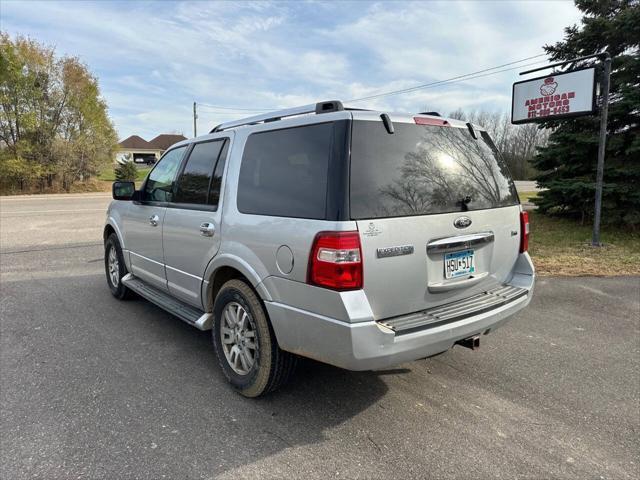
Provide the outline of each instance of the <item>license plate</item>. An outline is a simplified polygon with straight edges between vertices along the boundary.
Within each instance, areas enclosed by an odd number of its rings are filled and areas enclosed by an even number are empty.
[[[474,250],[466,250],[463,251],[445,254],[444,263],[444,271],[446,280],[447,279],[455,278],[472,275],[475,271],[474,256]]]

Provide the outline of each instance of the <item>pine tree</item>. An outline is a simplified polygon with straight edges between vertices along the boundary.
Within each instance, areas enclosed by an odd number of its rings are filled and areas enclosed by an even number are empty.
[[[607,51],[613,58],[604,175],[602,224],[620,223],[636,226],[640,224],[640,2],[636,0],[576,0],[576,5],[584,14],[580,26],[566,27],[564,41],[543,47],[554,61],[562,61]],[[599,125],[599,115],[545,123],[545,127],[554,128],[547,146],[541,149],[532,163],[540,173],[536,178],[540,186],[547,188],[535,201],[542,213],[562,214],[579,218],[584,222],[593,216]],[[599,63],[597,61],[571,65],[576,67]]]
[[[127,162],[118,165],[115,169],[115,176],[116,180],[121,181],[135,181],[136,179],[138,169],[136,165],[132,162]]]

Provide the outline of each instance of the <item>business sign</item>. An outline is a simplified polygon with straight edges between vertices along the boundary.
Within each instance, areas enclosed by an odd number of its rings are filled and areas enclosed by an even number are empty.
[[[561,73],[514,83],[512,99],[512,116],[511,120],[513,124],[545,121],[592,114],[596,111],[595,96],[595,68],[591,67],[565,73]]]

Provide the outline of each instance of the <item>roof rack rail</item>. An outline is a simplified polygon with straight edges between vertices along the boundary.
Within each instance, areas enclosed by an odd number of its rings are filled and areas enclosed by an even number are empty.
[[[274,122],[283,119],[281,118],[313,113],[318,114],[327,113],[344,110],[343,104],[339,101],[336,100],[332,101],[326,101],[308,105],[275,111],[245,118],[238,120],[226,122],[218,125],[208,133],[214,133],[244,125],[252,125],[260,123]]]

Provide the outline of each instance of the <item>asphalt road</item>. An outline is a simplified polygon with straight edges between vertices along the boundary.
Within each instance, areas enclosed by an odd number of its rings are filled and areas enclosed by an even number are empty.
[[[636,479],[640,477],[640,278],[539,278],[533,303],[507,326],[486,337],[477,353],[459,347],[436,358],[409,363],[389,371],[354,373],[306,361],[292,384],[261,400],[244,399],[228,388],[217,366],[208,333],[196,330],[143,300],[120,302],[111,297],[105,283],[100,242],[103,213],[109,198],[97,194],[71,197],[0,199],[0,334],[1,479],[230,478],[519,478]]]
[[[515,181],[514,184],[515,182],[516,187],[519,192],[530,192],[539,191],[540,189],[541,188],[537,187],[537,182],[533,181]]]

